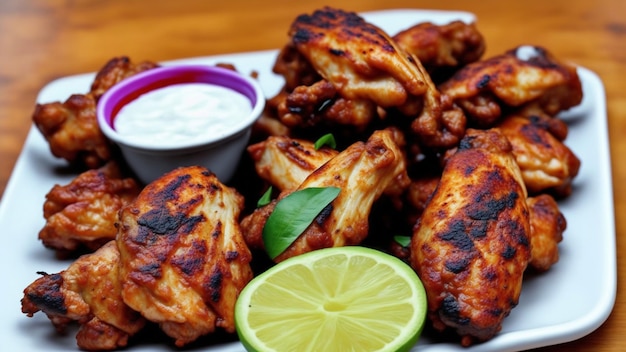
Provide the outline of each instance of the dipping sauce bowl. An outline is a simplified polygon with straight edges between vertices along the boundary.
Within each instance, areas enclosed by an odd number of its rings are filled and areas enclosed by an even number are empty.
[[[258,83],[253,79],[228,69],[206,65],[179,65],[175,66],[164,66],[139,73],[118,83],[101,96],[97,106],[97,119],[100,129],[107,138],[118,145],[125,160],[141,181],[147,184],[177,167],[196,165],[207,167],[223,182],[227,182],[233,175],[250,137],[252,125],[261,115],[265,105],[265,97]]]

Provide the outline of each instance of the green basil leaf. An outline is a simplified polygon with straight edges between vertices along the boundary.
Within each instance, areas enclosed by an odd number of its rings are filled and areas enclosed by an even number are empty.
[[[271,258],[273,259],[287,249],[306,229],[326,206],[328,206],[339,194],[341,188],[333,187],[327,187],[325,188],[306,188],[292,193],[282,199],[277,203],[275,208],[268,218],[264,227],[262,236],[266,251]]]
[[[337,148],[336,147],[336,142],[334,137],[332,133],[328,133],[319,138],[314,144],[315,150],[318,150],[324,146],[328,146],[333,149]]]
[[[410,236],[402,236],[398,235],[393,237],[395,242],[396,242],[402,246],[403,247],[408,247],[410,246],[411,238]]]
[[[257,202],[257,207],[262,207],[270,203],[271,201],[272,188],[271,185]]]

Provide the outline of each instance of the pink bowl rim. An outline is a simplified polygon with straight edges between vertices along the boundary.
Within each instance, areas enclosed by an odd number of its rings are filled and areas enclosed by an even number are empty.
[[[162,66],[138,73],[119,82],[104,93],[98,101],[96,111],[98,124],[105,137],[123,147],[128,147],[146,152],[167,151],[186,151],[216,145],[242,134],[260,117],[265,106],[265,96],[260,86],[254,79],[245,76],[235,71],[217,66],[197,64]],[[240,121],[230,130],[218,135],[208,135],[202,139],[172,146],[168,146],[158,141],[151,143],[140,142],[116,132],[113,125],[114,117],[122,106],[135,99],[142,94],[156,89],[179,83],[205,83],[218,85],[232,89],[240,93],[249,99],[252,107],[251,113]]]

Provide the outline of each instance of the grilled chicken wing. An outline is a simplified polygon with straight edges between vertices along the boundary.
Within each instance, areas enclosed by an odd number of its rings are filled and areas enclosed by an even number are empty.
[[[122,295],[124,302],[151,321],[156,322],[167,335],[174,338],[177,346],[182,346],[195,340],[201,336],[221,328],[231,333],[235,331],[234,314],[234,304],[241,290],[252,277],[251,254],[242,237],[239,225],[239,217],[244,201],[242,196],[233,189],[225,186],[209,171],[200,167],[187,167],[174,170],[145,187],[135,201],[120,211],[120,222],[117,240],[121,255],[120,276],[123,283]]]
[[[263,141],[252,145],[247,148],[255,164],[255,169],[260,177],[281,191],[295,189],[316,169],[338,154],[338,151],[330,148],[322,148],[316,150],[314,144],[307,140],[276,136],[272,136]]]
[[[273,67],[273,72],[281,75],[285,80],[284,91],[289,92],[293,91],[297,86],[309,86],[323,79],[311,64],[297,49],[293,43],[287,43],[280,51]]]
[[[67,325],[76,321],[81,325],[77,335],[77,345],[83,350],[114,350],[127,346],[128,338],[143,328],[145,321],[139,314],[124,304],[121,294],[122,284],[118,276],[119,252],[114,241],[110,241],[95,252],[81,256],[65,270],[56,274],[44,274],[25,289],[22,301],[22,311],[30,317],[39,311],[45,313],[59,332],[64,332]]]
[[[559,112],[577,105],[582,101],[582,86],[575,66],[560,62],[544,48],[533,46],[519,46],[500,55],[466,65],[448,80],[439,86],[441,93],[449,97],[462,108],[470,121],[480,127],[490,127],[509,109],[526,107],[531,105],[551,116],[555,116]]]
[[[312,126],[323,122],[333,125],[353,125],[359,130],[365,130],[375,117],[385,117],[388,109],[392,113],[398,113],[409,121],[414,120],[413,131],[423,137],[425,145],[441,147],[449,147],[457,143],[465,130],[465,117],[452,101],[441,96],[425,69],[417,58],[405,52],[381,29],[367,22],[355,13],[326,7],[310,15],[306,14],[298,16],[289,30],[290,41],[282,52],[274,69],[284,73],[286,67],[297,67],[295,74],[283,73],[286,81],[285,92],[279,95],[282,100],[275,102],[279,119],[288,126]],[[318,75],[320,80],[312,82]]]
[[[526,187],[530,194],[537,194],[543,192],[550,192],[559,197],[569,196],[572,190],[572,181],[578,174],[581,163],[577,156],[560,140],[551,133],[549,125],[559,120],[553,118],[534,115],[529,118],[515,115],[505,117],[498,127],[504,136],[510,141],[516,161],[520,168]]]
[[[96,168],[102,165],[114,157],[111,146],[98,127],[96,115],[96,105],[100,96],[113,85],[123,79],[141,71],[156,67],[156,64],[148,62],[133,65],[127,57],[111,59],[98,73],[91,87],[91,91],[85,94],[73,94],[64,102],[53,102],[36,105],[32,117],[33,122],[49,144],[49,148],[54,156],[65,159],[71,164],[85,168]]]
[[[321,248],[334,247],[359,244],[368,234],[368,218],[373,203],[384,193],[398,193],[408,186],[409,181],[406,172],[405,157],[399,146],[397,131],[387,129],[375,132],[366,143],[360,142],[355,143],[318,168],[301,183],[297,189],[303,189],[313,187],[340,187],[341,191],[328,210],[323,212],[317,218],[299,237],[294,243],[274,260],[278,262],[297,255]],[[263,249],[262,230],[277,201],[256,210],[242,221],[242,227],[246,241],[252,247]],[[281,193],[280,200],[294,190],[289,190]]]
[[[343,97],[353,100],[368,99],[383,107],[401,106],[413,97],[420,97],[426,92],[427,86],[424,81],[429,80],[415,62],[406,54],[400,50],[387,34],[377,27],[368,23],[357,14],[327,7],[316,11],[311,15],[300,15],[292,24],[289,33],[292,43],[322,77],[331,83]]]
[[[547,194],[542,194],[535,197],[530,197],[526,200],[530,213],[530,222],[531,257],[530,266],[540,271],[546,271],[559,260],[559,255],[558,244],[563,240],[563,233],[566,229],[567,225],[566,219],[560,211],[557,203],[553,197]]]
[[[440,181],[431,199],[415,227],[410,248],[410,263],[423,281],[427,292],[429,316],[436,329],[443,330],[447,327],[454,329],[462,338],[462,345],[469,345],[475,340],[481,341],[493,337],[501,328],[502,321],[518,303],[524,272],[530,259],[530,231],[529,212],[526,203],[527,195],[519,169],[511,153],[511,147],[505,137],[495,130],[483,131],[469,129],[457,150],[447,161]]]
[[[375,103],[366,99],[348,99],[341,97],[333,84],[325,80],[321,80],[309,86],[298,86],[291,92],[283,96],[282,100],[278,102],[276,110],[281,122],[290,127],[302,127],[306,128],[322,124],[331,125],[352,125],[363,131],[377,115],[377,108]]]
[[[82,168],[97,168],[112,158],[111,146],[97,125],[96,112],[96,100],[92,94],[73,94],[64,102],[54,102],[36,105],[32,118],[35,125],[48,142],[51,153],[56,157],[67,160],[71,164],[76,165]]]
[[[144,61],[137,63],[133,63],[127,56],[122,56],[118,57],[115,57],[108,61],[98,72],[90,88],[90,92],[96,99],[96,101],[99,100],[100,96],[113,86],[119,82],[138,73],[158,67],[159,65],[150,61]]]
[[[440,176],[429,176],[414,179],[413,178],[406,192],[406,200],[411,209],[410,213],[412,221],[414,225],[423,212],[426,207],[440,180]]]
[[[480,59],[486,48],[485,40],[473,22],[469,24],[461,21],[454,21],[444,25],[439,25],[429,22],[419,23],[395,34],[392,38],[401,48],[417,57],[436,83],[461,67]]]
[[[46,196],[43,209],[46,223],[39,233],[39,238],[47,248],[55,249],[60,258],[82,249],[93,251],[109,241],[115,239],[117,231],[116,224],[118,210],[135,198],[139,194],[140,188],[135,180],[129,177],[124,177],[116,163],[112,161],[98,169],[91,169],[80,174],[67,185],[55,185]]]

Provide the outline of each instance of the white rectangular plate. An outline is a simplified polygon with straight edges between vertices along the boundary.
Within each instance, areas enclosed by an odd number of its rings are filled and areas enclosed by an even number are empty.
[[[604,86],[596,74],[581,67],[579,73],[583,83],[584,97],[582,104],[561,116],[569,123],[570,133],[566,142],[582,160],[582,169],[575,181],[573,195],[559,204],[569,224],[560,247],[561,260],[547,273],[530,277],[525,280],[519,304],[505,321],[501,332],[492,340],[470,348],[462,348],[456,343],[440,341],[424,336],[416,347],[421,351],[509,351],[527,349],[575,340],[593,331],[603,323],[613,308],[616,291],[616,262],[614,216]],[[45,195],[54,184],[66,184],[76,175],[63,173],[65,162],[53,157],[40,133],[32,127],[0,204],[0,225],[2,239],[0,249],[0,265],[4,273],[0,302],[0,333],[3,351],[77,350],[73,331],[64,336],[57,335],[45,314],[39,313],[30,319],[20,312],[20,303],[23,289],[38,277],[37,271],[56,273],[66,268],[70,262],[57,260],[52,251],[45,249],[37,239],[37,234],[44,224],[42,209]],[[178,60],[174,63],[199,63],[214,64],[220,62],[234,63],[241,72],[257,71],[263,88],[269,97],[281,88],[282,80],[271,72],[277,51],[266,51]],[[391,10],[363,14],[366,19],[392,34],[413,24],[424,21],[444,23],[457,19],[472,21],[474,16],[470,13],[414,10]],[[64,101],[70,94],[88,92],[94,73],[61,78],[48,84],[40,92],[37,102]],[[173,346],[161,343],[146,345],[131,345],[130,350],[171,350]],[[224,345],[199,347],[204,350],[221,350],[244,351],[239,342]],[[533,38],[515,38],[522,44]]]

